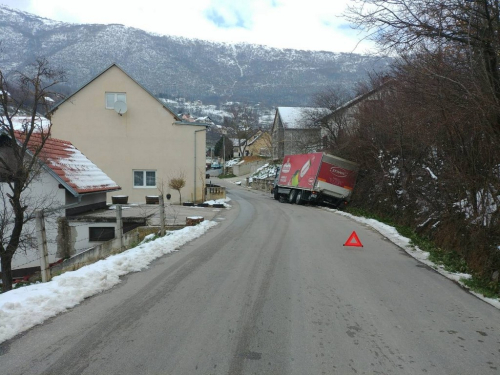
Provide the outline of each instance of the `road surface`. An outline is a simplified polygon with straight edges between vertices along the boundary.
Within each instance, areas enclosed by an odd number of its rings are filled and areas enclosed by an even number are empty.
[[[233,208],[218,215],[219,225],[171,255],[159,259],[146,271],[128,275],[119,286],[89,299],[73,309],[0,345],[0,372],[5,375],[54,374],[232,374],[500,374],[500,311],[464,291],[456,284],[416,261],[375,231],[334,213],[316,208],[279,203],[268,194],[234,186],[230,191]],[[353,230],[357,234],[364,247],[343,247]]]

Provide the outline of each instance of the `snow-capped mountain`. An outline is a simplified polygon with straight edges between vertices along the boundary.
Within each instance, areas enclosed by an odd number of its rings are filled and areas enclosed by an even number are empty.
[[[310,104],[312,95],[336,84],[341,84],[350,87],[353,83],[365,78],[367,73],[384,69],[389,61],[385,58],[353,54],[270,48],[262,45],[219,43],[154,34],[121,25],[73,24],[57,22],[6,7],[0,5],[0,65],[3,71],[22,70],[38,56],[46,57],[52,65],[66,69],[68,81],[66,91],[71,92],[93,77],[114,62],[118,64],[134,78],[156,95],[196,99],[215,104],[231,100],[252,103],[261,103],[266,106],[298,106]]]

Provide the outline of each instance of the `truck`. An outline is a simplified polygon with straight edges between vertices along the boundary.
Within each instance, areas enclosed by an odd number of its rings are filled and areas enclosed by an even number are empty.
[[[272,192],[274,199],[284,202],[299,204],[309,203],[324,204],[337,208],[341,208],[347,204],[350,199],[356,180],[358,168],[357,164],[339,157],[327,154],[323,152],[317,152],[315,153],[288,155],[283,158],[283,163],[276,176]]]

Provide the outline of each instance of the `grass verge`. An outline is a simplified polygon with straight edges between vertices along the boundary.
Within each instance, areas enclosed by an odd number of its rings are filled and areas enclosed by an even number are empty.
[[[237,177],[237,176],[231,173],[227,173],[229,174],[221,174],[217,176],[218,178],[222,179],[226,178],[230,178]]]

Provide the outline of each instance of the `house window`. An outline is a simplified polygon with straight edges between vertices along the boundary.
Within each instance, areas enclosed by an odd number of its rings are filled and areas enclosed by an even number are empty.
[[[114,109],[114,105],[116,101],[121,101],[126,103],[126,93],[107,92],[106,95],[106,109]]]
[[[115,228],[113,227],[89,227],[89,241],[107,241],[115,238]]]
[[[133,172],[134,183],[134,187],[137,188],[145,188],[156,187],[156,171],[146,170],[137,170]]]

